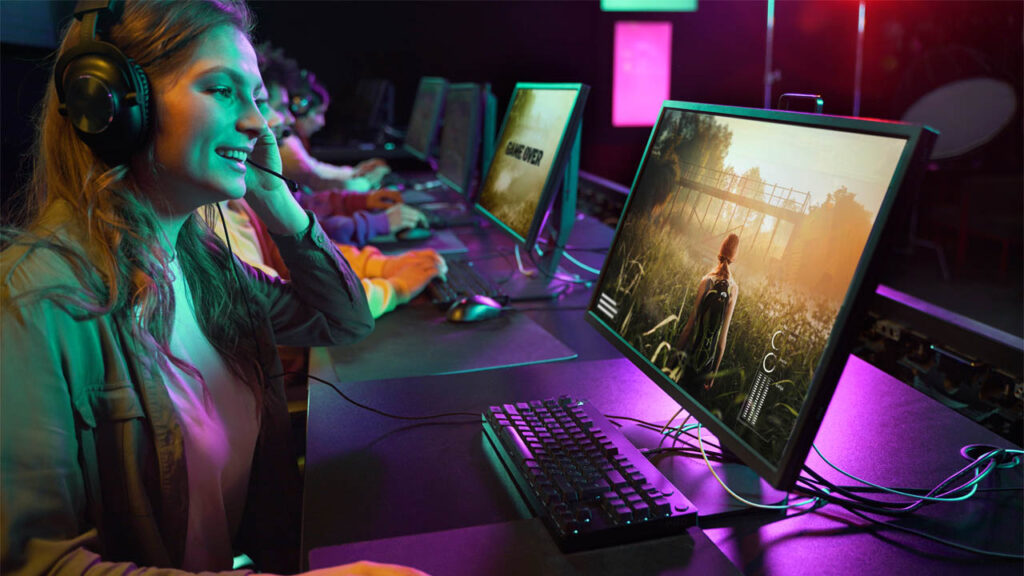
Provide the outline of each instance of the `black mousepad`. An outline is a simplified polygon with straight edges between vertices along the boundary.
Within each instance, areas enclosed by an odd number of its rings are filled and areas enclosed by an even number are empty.
[[[528,317],[518,312],[505,311],[498,318],[472,323],[453,323],[446,321],[444,313],[425,303],[418,303],[395,310],[377,319],[374,332],[365,339],[353,345],[330,347],[332,364],[339,380],[350,382],[402,377],[460,373],[571,359],[577,354]]]
[[[404,241],[399,240],[392,234],[370,238],[368,244],[377,247],[384,254],[393,255],[416,249],[433,249],[443,255],[467,253],[469,248],[451,231],[445,230],[432,230],[432,234],[428,239]]]
[[[364,560],[412,566],[435,576],[504,576],[541,575],[562,576],[599,574],[607,576],[633,576],[639,574],[675,575],[692,574],[737,575],[741,573],[701,530],[695,527],[670,537],[570,554],[561,553],[539,519],[522,520],[312,549],[309,555],[310,569],[316,569]]]

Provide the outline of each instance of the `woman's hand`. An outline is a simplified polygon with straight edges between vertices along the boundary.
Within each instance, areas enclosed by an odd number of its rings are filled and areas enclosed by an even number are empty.
[[[254,196],[262,196],[280,194],[283,187],[284,193],[288,193],[287,185],[281,178],[255,167],[254,163],[280,174],[282,173],[282,163],[277,141],[270,128],[266,126],[264,130],[257,138],[253,149],[248,158],[251,163],[247,163],[245,179],[248,196],[247,200],[252,200]]]
[[[404,204],[397,204],[389,208],[385,211],[389,225],[390,232],[394,233],[405,228],[428,227],[426,216],[420,211]]]
[[[376,211],[385,210],[391,206],[404,203],[401,192],[393,189],[383,188],[368,193],[366,205],[368,209]]]
[[[359,163],[355,167],[355,176],[363,176],[379,167],[387,167],[386,161],[380,158],[372,158]]]
[[[394,287],[397,295],[402,302],[407,302],[421,293],[428,283],[434,278],[442,275],[442,265],[431,259],[420,259],[408,263],[394,271],[388,279]]]
[[[447,272],[447,265],[444,259],[439,253],[432,249],[424,249],[420,250],[412,250],[396,256],[390,256],[381,268],[381,276],[385,278],[393,278],[404,267],[411,265],[419,265],[423,264],[436,267],[438,276],[444,279]]]
[[[246,200],[271,232],[280,235],[289,235],[296,234],[306,229],[309,224],[309,217],[293,197],[284,181],[279,177],[257,168],[250,163],[247,167],[245,179],[246,183]],[[281,158],[276,139],[269,127],[265,126],[264,131],[258,136],[253,150],[249,157],[252,162],[280,174],[282,169]]]

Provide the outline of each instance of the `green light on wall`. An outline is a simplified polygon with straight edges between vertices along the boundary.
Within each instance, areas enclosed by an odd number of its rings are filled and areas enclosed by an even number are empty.
[[[618,12],[693,12],[697,10],[698,0],[600,0],[601,11]]]

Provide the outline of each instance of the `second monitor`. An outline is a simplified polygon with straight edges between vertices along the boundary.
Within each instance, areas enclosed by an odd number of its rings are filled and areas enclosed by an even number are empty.
[[[570,216],[560,220],[554,247],[545,254],[546,260],[538,264],[540,275],[528,280],[521,274],[508,283],[507,290],[512,299],[529,299],[551,296],[549,285],[555,278],[555,268],[570,229],[575,210],[575,175],[578,170],[579,134],[583,110],[590,87],[583,84],[551,84],[519,83],[515,88],[496,142],[494,156],[484,178],[479,197],[478,210],[516,240],[518,246],[532,257],[539,237],[552,212]],[[565,192],[561,202],[556,202],[557,210],[548,210],[560,189]]]
[[[429,161],[432,157],[448,83],[445,79],[434,77],[424,77],[420,81],[417,91],[404,142],[404,148],[420,160]]]
[[[461,83],[450,85],[447,91],[444,124],[442,128],[437,177],[444,184],[469,200],[473,199],[473,188],[478,160],[482,160],[481,175],[485,173],[493,155],[494,143],[494,118],[496,105],[489,84]]]

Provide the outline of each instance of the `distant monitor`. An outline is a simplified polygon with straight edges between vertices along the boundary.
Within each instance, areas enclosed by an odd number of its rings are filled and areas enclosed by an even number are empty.
[[[460,194],[467,196],[474,176],[480,149],[485,100],[485,87],[474,83],[451,84],[447,91],[438,165],[438,179]]]
[[[412,110],[403,148],[421,160],[428,161],[432,156],[433,148],[437,135],[445,99],[448,83],[444,78],[430,77],[423,77],[420,81]]]
[[[589,87],[582,84],[542,84],[518,83],[513,93],[496,141],[495,152],[480,192],[478,209],[528,249],[532,249],[543,224],[554,194],[559,189],[571,150],[576,140]]]
[[[666,101],[654,127],[587,312],[588,321],[672,397],[720,439],[721,444],[777,488],[789,489],[800,471],[856,336],[847,321],[862,314],[876,266],[870,264],[897,193],[924,165],[936,134],[926,127],[890,122]]]

